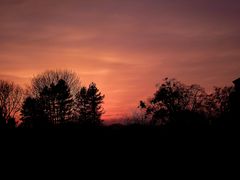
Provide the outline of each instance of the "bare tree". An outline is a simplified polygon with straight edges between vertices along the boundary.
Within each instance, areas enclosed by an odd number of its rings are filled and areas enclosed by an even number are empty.
[[[23,99],[23,90],[17,84],[16,86],[13,82],[9,82],[2,80],[0,80],[0,115],[2,120],[4,124],[8,123],[9,119],[14,118],[17,112],[19,112],[21,108],[21,104]]]
[[[53,84],[57,84],[59,80],[64,80],[70,88],[71,95],[75,96],[79,90],[80,88],[80,82],[78,76],[74,72],[66,70],[49,70],[36,76],[32,79],[31,87],[29,88],[30,90],[30,94],[34,97],[38,97],[39,95],[43,90],[46,86],[49,87]]]

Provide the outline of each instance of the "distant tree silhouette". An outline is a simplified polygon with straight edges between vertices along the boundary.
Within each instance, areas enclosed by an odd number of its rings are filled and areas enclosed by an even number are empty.
[[[79,92],[76,96],[77,106],[77,110],[80,123],[82,123],[88,125],[99,125],[102,123],[101,119],[102,113],[103,115],[103,110],[102,106],[103,100],[105,96],[101,94],[101,93],[98,88],[97,88],[95,83],[91,83],[88,88],[88,90],[86,87],[82,87]]]
[[[147,121],[144,111],[138,109],[134,111],[129,115],[124,117],[123,117],[121,121],[122,121],[122,123],[128,126],[135,126],[133,125],[140,126],[145,126],[149,125],[149,121]],[[143,101],[142,103],[144,103]]]
[[[188,99],[187,107],[187,111],[188,110],[192,112],[199,113],[205,113],[206,109],[206,104],[205,106],[207,95],[207,94],[204,89],[199,85],[194,84],[186,87],[187,94],[186,98]]]
[[[13,124],[13,119],[15,122],[15,116],[20,110],[23,97],[23,90],[18,86],[11,82],[0,80],[0,128],[8,127],[7,126],[8,122],[9,123]],[[14,126],[9,126],[12,127]]]

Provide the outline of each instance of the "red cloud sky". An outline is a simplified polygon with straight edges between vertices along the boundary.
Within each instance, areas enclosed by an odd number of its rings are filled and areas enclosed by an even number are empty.
[[[105,102],[106,118],[116,117],[130,112],[137,107],[139,100],[147,98],[154,92],[156,84],[166,77],[174,77],[186,83],[199,83],[208,89],[213,86],[230,85],[232,80],[240,76],[240,1],[236,0],[123,0],[49,0],[42,1],[29,0],[0,0],[0,79],[13,80],[21,84],[28,83],[31,77],[47,69],[70,69],[78,73],[83,84],[94,81],[106,96]]]

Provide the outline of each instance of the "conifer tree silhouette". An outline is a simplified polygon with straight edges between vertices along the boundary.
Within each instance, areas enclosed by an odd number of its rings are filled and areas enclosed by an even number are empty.
[[[101,117],[104,112],[102,106],[104,97],[106,96],[102,95],[98,88],[97,88],[95,83],[91,83],[88,88],[84,87],[82,87],[76,96],[77,106],[78,118],[80,123],[87,125],[99,125],[102,123],[101,118]]]

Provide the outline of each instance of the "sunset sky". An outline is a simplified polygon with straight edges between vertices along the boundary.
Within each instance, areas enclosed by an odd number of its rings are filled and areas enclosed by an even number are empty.
[[[34,75],[49,69],[67,69],[75,71],[79,76],[84,86],[93,81],[106,96],[104,107],[106,112],[104,119],[112,119],[132,112],[137,107],[140,100],[145,99],[154,93],[156,84],[166,77],[173,77],[186,83],[199,83],[208,90],[214,86],[231,85],[231,81],[240,77],[240,0],[234,0],[0,0],[0,79],[10,80],[23,85],[27,84]]]

